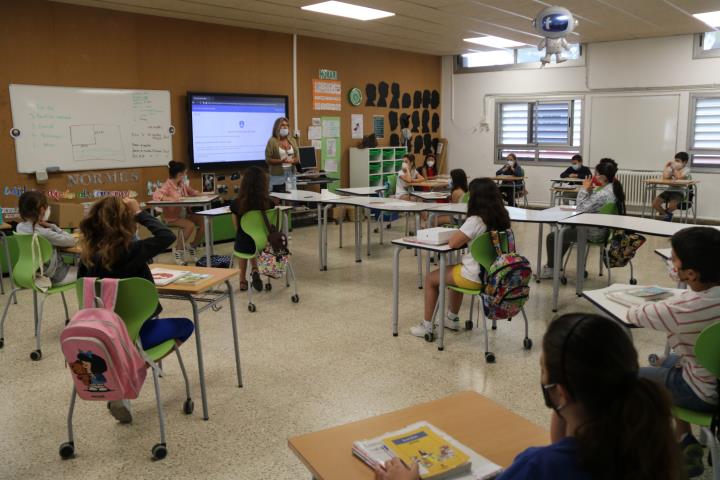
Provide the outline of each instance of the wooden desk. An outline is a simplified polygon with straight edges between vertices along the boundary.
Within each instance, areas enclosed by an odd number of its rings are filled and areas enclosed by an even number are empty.
[[[352,455],[352,442],[359,440],[368,439],[406,426],[422,420],[429,422],[471,449],[503,467],[509,466],[517,455],[530,446],[545,445],[549,443],[549,433],[498,404],[475,392],[465,391],[437,400],[367,419],[313,433],[290,438],[287,443],[289,447],[307,467],[317,480],[341,479],[346,480],[364,479],[372,480],[373,471],[361,461]]]
[[[203,419],[209,420],[202,348],[200,318],[200,314],[209,308],[218,309],[220,302],[227,298],[229,302],[231,322],[235,354],[236,371],[238,387],[243,387],[240,360],[240,352],[233,290],[230,281],[234,277],[239,274],[239,269],[197,267],[191,266],[183,266],[164,264],[151,264],[150,269],[157,268],[186,271],[202,274],[211,274],[209,278],[193,285],[181,284],[172,284],[157,287],[161,298],[189,301],[192,307],[195,339],[196,343],[200,384],[203,407]],[[223,282],[226,286],[226,291],[219,291],[215,288]],[[197,303],[205,303],[200,308]]]
[[[687,200],[692,192],[694,196],[692,204],[693,214],[693,223],[696,223],[697,212],[698,190],[697,186],[700,182],[696,180],[689,179],[685,180],[680,180],[659,178],[641,180],[645,185],[645,190],[643,196],[643,200],[641,216],[645,218],[645,210],[652,200],[657,197],[658,193],[657,191],[659,187],[664,190],[674,187],[683,190],[684,196]],[[685,223],[687,223],[688,217],[687,209],[685,209]],[[655,213],[651,208],[651,218],[655,218]]]

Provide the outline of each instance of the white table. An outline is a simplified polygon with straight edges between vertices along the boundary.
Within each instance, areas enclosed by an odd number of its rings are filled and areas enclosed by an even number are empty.
[[[393,294],[392,317],[392,335],[398,337],[398,315],[399,293],[399,257],[402,250],[408,248],[416,249],[438,254],[439,258],[439,284],[438,309],[440,320],[438,342],[438,351],[444,350],[444,336],[446,273],[447,254],[460,249],[454,249],[447,245],[435,245],[425,244],[405,238],[391,241],[395,248],[393,259]],[[427,337],[425,340],[432,341],[433,337]],[[430,320],[434,327],[434,318]]]
[[[424,191],[411,191],[410,194],[411,196],[416,197],[428,202],[435,202],[439,200],[445,200],[451,197],[451,192],[442,192],[432,191],[428,192]]]
[[[627,313],[630,308],[606,297],[607,293],[648,287],[648,285],[642,286],[638,285],[620,284],[613,284],[605,288],[587,291],[582,293],[582,297],[590,301],[598,310],[627,327],[634,328],[639,328],[635,325],[627,322]],[[671,292],[675,295],[679,295],[686,290],[675,288],[676,289],[661,287]]]
[[[203,196],[185,197],[176,201],[158,201],[152,200],[145,203],[153,209],[167,207],[200,207],[204,210],[210,209],[212,201],[218,199],[220,195],[207,195]],[[211,260],[213,252],[213,244],[212,233],[210,225],[210,217],[206,216],[204,218],[206,252],[206,266],[211,268]]]
[[[334,191],[343,194],[357,196],[376,196],[382,191],[386,190],[386,186],[376,186],[372,187],[348,187],[336,188]]]
[[[654,250],[654,253],[661,257],[662,259],[666,261],[672,258],[672,249],[670,248],[659,248]]]

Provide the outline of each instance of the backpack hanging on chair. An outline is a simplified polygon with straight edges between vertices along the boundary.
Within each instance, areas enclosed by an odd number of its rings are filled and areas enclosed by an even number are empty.
[[[289,259],[288,241],[286,235],[280,231],[277,225],[271,225],[264,210],[261,212],[268,234],[268,243],[259,255],[257,260],[259,273],[270,278],[281,278],[285,273]]]
[[[509,319],[519,314],[522,307],[529,297],[529,281],[532,273],[530,263],[526,258],[516,253],[514,236],[512,230],[506,230],[508,246],[508,253],[503,253],[498,231],[489,232],[497,257],[489,268],[481,274],[484,290],[482,294],[483,305],[486,316],[490,319]]]
[[[626,266],[634,257],[638,249],[646,242],[646,238],[640,234],[618,229],[610,231],[606,247],[605,263],[607,268],[617,268]]]

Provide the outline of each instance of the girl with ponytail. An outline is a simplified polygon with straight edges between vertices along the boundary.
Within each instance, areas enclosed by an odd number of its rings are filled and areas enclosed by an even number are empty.
[[[624,187],[616,178],[618,167],[616,162],[609,158],[602,158],[596,167],[594,176],[584,180],[576,201],[576,213],[597,213],[607,204],[615,204],[618,215],[626,215]],[[547,263],[540,274],[540,278],[553,278],[555,243],[555,232],[551,232],[546,238],[546,249],[548,257]],[[565,255],[571,244],[577,242],[577,230],[573,227],[563,227],[563,238],[561,259]],[[607,228],[588,228],[587,239],[592,242],[602,242],[607,236]]]
[[[639,368],[637,354],[628,335],[618,323],[595,314],[576,313],[563,315],[551,323],[543,339],[541,361],[541,389],[545,405],[553,411],[551,421],[551,445],[531,448],[518,455],[512,465],[496,480],[673,480],[684,478],[680,463],[680,453],[673,435],[672,418],[668,396],[656,383],[638,377]],[[408,468],[398,461],[390,461],[383,469],[376,469],[376,480],[417,480],[417,467]]]

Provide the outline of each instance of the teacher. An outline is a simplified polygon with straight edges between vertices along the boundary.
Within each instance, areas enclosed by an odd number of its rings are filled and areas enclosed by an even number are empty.
[[[294,165],[298,163],[298,155],[299,151],[296,141],[290,137],[289,120],[283,117],[279,117],[274,124],[272,134],[266,145],[265,158],[269,168],[270,180],[269,185],[270,191],[283,191],[285,178],[284,173],[284,168],[294,168]],[[284,165],[289,165],[289,167],[284,167]]]

